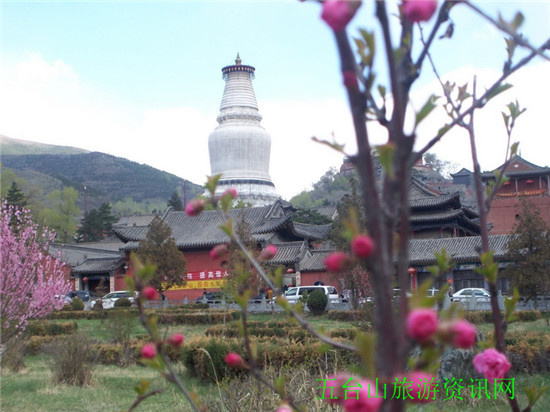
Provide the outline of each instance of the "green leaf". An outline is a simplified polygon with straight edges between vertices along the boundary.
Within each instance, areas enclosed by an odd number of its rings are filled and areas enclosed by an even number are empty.
[[[372,377],[376,376],[375,359],[375,349],[376,337],[374,334],[370,334],[358,333],[356,337],[356,346],[359,352],[359,354],[365,367],[368,376]]]
[[[515,310],[517,302],[518,302],[520,296],[517,288],[513,288],[513,294],[511,298],[504,299],[505,313],[505,318],[507,322],[510,322],[510,320]]]
[[[538,400],[548,389],[548,387],[546,386],[536,387],[538,386],[532,386],[530,387],[524,387],[523,389],[527,396],[529,402],[529,406],[532,407]]]
[[[439,129],[438,134],[437,132],[437,137],[440,137],[446,134],[451,128],[452,127],[448,124],[445,125]]]
[[[415,125],[417,125],[425,118],[431,113],[436,106],[436,103],[439,98],[439,96],[431,95],[428,100],[417,114],[416,113]]]
[[[500,94],[505,91],[513,87],[511,84],[505,83],[498,86],[497,86],[487,95],[487,99],[489,100]]]
[[[514,17],[514,18],[510,24],[511,28],[515,31],[522,25],[525,19],[523,14],[522,13],[518,11]]]
[[[458,91],[459,91],[458,94],[457,99],[461,102],[470,97],[471,97],[471,93],[470,95],[467,90],[468,85],[467,83],[462,86],[459,86]]]
[[[519,142],[516,142],[512,144],[510,148],[510,156],[512,156],[516,155],[518,150]]]
[[[388,175],[388,176],[392,177],[394,173],[393,166],[393,158],[395,151],[395,146],[391,143],[386,143],[388,144],[377,146],[376,148],[379,155],[379,160],[381,166]]]
[[[387,90],[386,89],[383,85],[378,85],[377,87],[381,97],[384,99],[385,99]]]
[[[214,196],[218,183],[222,175],[221,174],[217,174],[217,175],[207,177],[206,188],[210,193],[212,197],[213,196]]]
[[[336,143],[337,142],[330,142],[326,140],[320,139],[319,140],[316,136],[311,138],[314,142],[326,145],[339,152],[345,155],[344,149],[345,145]]]
[[[135,392],[140,396],[144,396],[147,391],[149,387],[150,383],[146,380],[141,380],[139,384],[134,387]]]

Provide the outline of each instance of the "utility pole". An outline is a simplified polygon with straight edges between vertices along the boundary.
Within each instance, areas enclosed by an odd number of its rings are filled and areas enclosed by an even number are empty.
[[[84,190],[84,242],[87,243],[87,189],[85,185],[83,186]]]

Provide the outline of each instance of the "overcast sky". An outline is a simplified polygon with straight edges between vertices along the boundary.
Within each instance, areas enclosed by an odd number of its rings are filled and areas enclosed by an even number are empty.
[[[0,81],[0,133],[9,137],[104,152],[156,167],[202,185],[210,171],[207,145],[209,133],[214,130],[224,86],[220,68],[233,63],[238,51],[244,63],[256,67],[255,90],[264,126],[272,138],[270,173],[279,193],[287,199],[309,187],[330,167],[340,167],[342,155],[311,141],[312,136],[327,140],[332,136],[346,144],[347,153],[354,153],[355,145],[344,91],[341,85],[334,41],[330,29],[319,19],[320,5],[315,2],[281,1],[38,1],[5,1],[1,2],[2,71]],[[550,85],[550,63],[538,59],[511,80],[515,87],[490,104],[484,114],[477,117],[482,167],[487,170],[497,167],[504,159],[506,137],[500,112],[508,102],[518,99],[527,112],[519,119],[514,139],[520,141],[521,156],[541,166],[549,165],[550,134],[548,124]],[[471,81],[475,74],[481,84],[497,76],[505,58],[503,37],[464,6],[456,6],[450,15],[456,25],[453,39],[438,40],[434,53],[440,74],[461,84]],[[522,30],[535,46],[550,38],[550,1],[478,1],[479,6],[496,17],[498,9],[507,20],[520,9],[527,20]],[[466,134],[457,131],[433,150],[439,157],[472,170]],[[418,108],[430,93],[440,93],[431,70],[426,66],[415,89],[413,105]],[[355,36],[358,28],[376,29],[372,2],[366,2],[350,26],[350,34]],[[419,144],[429,139],[446,118],[434,113],[419,132]],[[378,79],[386,80],[381,45],[378,41]],[[386,136],[375,130],[375,142],[383,143]]]

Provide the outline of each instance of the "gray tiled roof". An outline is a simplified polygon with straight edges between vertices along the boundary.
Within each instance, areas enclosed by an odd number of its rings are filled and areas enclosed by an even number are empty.
[[[72,272],[75,274],[89,274],[110,273],[114,272],[118,268],[124,265],[125,261],[121,256],[117,258],[91,258],[87,259],[79,265],[73,267]]]
[[[425,209],[436,209],[444,207],[453,207],[457,208],[460,207],[460,195],[457,191],[457,193],[446,195],[425,197],[421,198],[415,198],[410,200],[409,204],[412,211],[420,210]]]
[[[291,210],[282,202],[278,201],[268,206],[237,209],[228,210],[229,215],[237,223],[241,218],[250,226],[252,235],[257,241],[267,241],[278,231],[285,230],[297,237],[308,238],[315,240],[325,237],[330,230],[330,225],[310,225],[293,223],[291,219]],[[219,210],[205,211],[194,217],[189,216],[184,212],[176,211],[169,209],[162,218],[172,229],[173,235],[179,248],[194,248],[209,247],[229,241],[229,237],[219,228],[227,220]],[[116,227],[116,234],[122,239],[128,242],[138,242],[146,237],[148,227],[130,226],[132,227]],[[134,244],[128,244],[125,250],[132,250]]]
[[[54,256],[59,256],[61,260],[72,267],[79,265],[87,259],[92,258],[99,258],[116,259],[124,255],[120,250],[125,245],[121,242],[115,243],[110,242],[105,244],[104,248],[102,248],[102,242],[97,243],[69,244],[51,244],[50,247],[49,253]]]
[[[306,254],[300,263],[300,272],[317,271],[325,271],[326,269],[324,262],[325,258],[331,253],[335,250],[311,250],[310,253]]]
[[[481,236],[470,236],[468,237],[442,238],[434,239],[414,239],[410,241],[410,261],[412,265],[420,265],[435,264],[435,253],[445,249],[447,253],[453,257],[453,261],[458,263],[463,262],[479,262],[479,252],[481,249]],[[494,235],[489,237],[489,248],[495,251],[495,260],[504,260],[510,235]]]
[[[278,243],[273,244],[277,247],[277,252],[273,259],[270,260],[269,263],[275,265],[280,265],[296,263],[298,262],[300,258],[302,253],[307,246],[305,241],[294,241],[296,242]]]

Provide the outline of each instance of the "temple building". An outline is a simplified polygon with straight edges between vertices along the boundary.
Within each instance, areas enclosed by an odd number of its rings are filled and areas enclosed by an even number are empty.
[[[509,179],[498,190],[492,204],[488,217],[488,222],[492,227],[490,235],[508,234],[512,233],[518,216],[521,212],[521,204],[520,199],[524,198],[536,205],[543,220],[550,226],[550,167],[541,167],[527,161],[518,155],[515,155],[503,174]],[[495,180],[495,171],[487,172],[482,174],[482,178],[485,184]],[[503,169],[503,164],[495,170],[500,171]]]
[[[238,199],[252,206],[262,206],[270,204],[281,197],[276,193],[274,185],[269,174],[269,170],[271,143],[271,137],[261,125],[262,116],[258,113],[258,107],[252,83],[254,78],[255,68],[251,66],[242,64],[238,54],[234,65],[227,66],[222,69],[223,77],[226,83],[217,119],[219,126],[210,134],[208,142],[211,170],[211,175],[222,174],[216,193],[220,194],[229,188],[236,188],[238,195]]]

